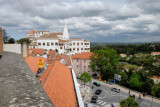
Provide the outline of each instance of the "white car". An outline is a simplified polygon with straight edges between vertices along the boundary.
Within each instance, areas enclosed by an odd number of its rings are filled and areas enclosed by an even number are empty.
[[[91,103],[87,102],[86,105],[88,107],[93,107],[95,106]]]

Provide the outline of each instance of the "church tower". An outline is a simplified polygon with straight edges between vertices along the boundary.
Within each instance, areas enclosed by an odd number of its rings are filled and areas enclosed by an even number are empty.
[[[69,39],[69,35],[68,31],[67,24],[65,24],[63,34],[63,39],[68,40]]]

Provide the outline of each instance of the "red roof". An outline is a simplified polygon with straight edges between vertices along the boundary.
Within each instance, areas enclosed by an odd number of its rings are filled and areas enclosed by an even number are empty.
[[[43,64],[44,63],[48,60],[45,58],[43,58],[36,56],[37,57],[29,56],[25,58],[25,60],[29,67],[35,75],[35,73],[36,73],[39,68],[38,69],[39,59],[41,59]]]
[[[71,60],[76,59],[82,59],[80,58],[85,59],[90,59],[90,56],[94,53],[90,52],[83,52],[81,53],[76,54],[70,57],[73,59]]]
[[[156,79],[160,79],[160,77],[156,76],[152,76],[151,78]]]
[[[150,54],[160,54],[160,52],[153,52]]]
[[[42,80],[43,86],[44,89],[47,94],[53,103],[56,107],[77,107],[77,103],[76,96],[74,88],[74,86],[71,71],[70,69],[57,61],[54,63],[50,64],[50,65],[40,78],[39,81]]]
[[[48,53],[48,55],[54,55],[54,51],[53,50],[49,50]]]
[[[27,34],[34,34],[36,32],[34,30],[30,30]]]
[[[44,55],[44,50],[40,49],[28,49],[28,54],[29,56],[34,55],[36,56],[38,54],[42,55],[40,56]]]

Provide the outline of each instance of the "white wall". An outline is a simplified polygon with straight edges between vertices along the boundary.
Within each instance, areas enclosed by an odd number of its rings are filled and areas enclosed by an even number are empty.
[[[2,51],[12,52],[20,54],[22,53],[21,50],[21,44],[4,44],[3,47],[4,50]]]
[[[37,42],[39,43],[40,41],[41,45],[38,45],[38,48],[50,50],[50,49],[54,50],[57,49],[58,51],[59,46],[54,44],[57,42],[58,44],[58,39],[38,39]],[[55,43],[53,44],[55,45],[51,46],[51,42]],[[47,42],[49,42],[49,46],[47,46]],[[45,46],[43,46],[43,43],[45,43]]]

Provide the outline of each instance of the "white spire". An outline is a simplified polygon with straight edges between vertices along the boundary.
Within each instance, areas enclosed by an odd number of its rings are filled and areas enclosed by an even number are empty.
[[[63,39],[69,39],[69,35],[68,30],[66,22],[65,24],[63,34]]]

